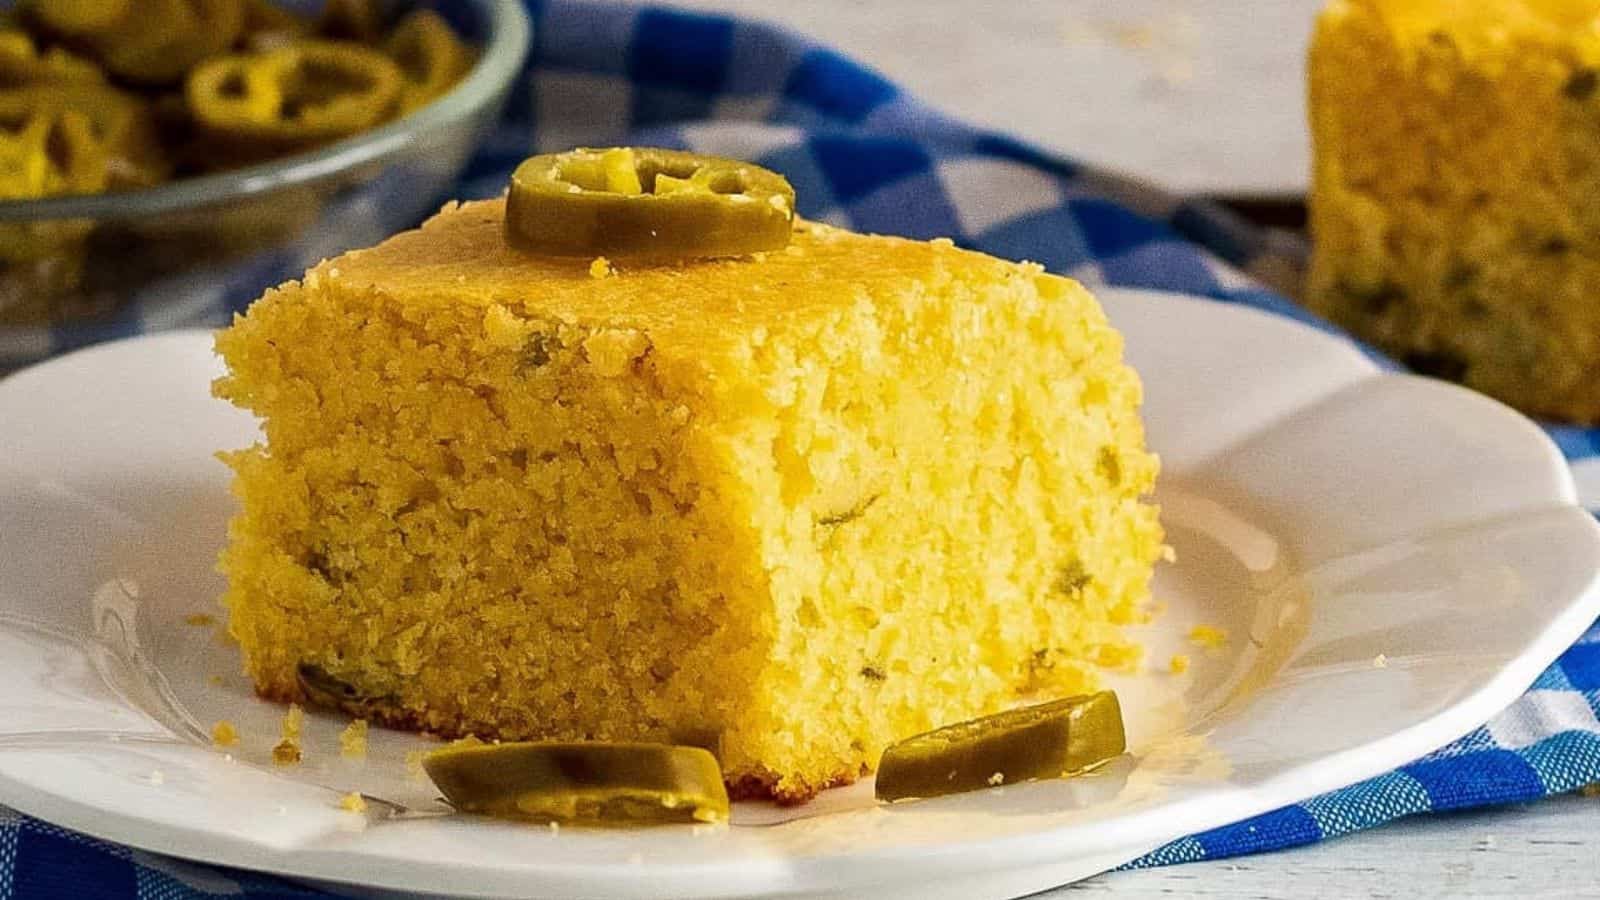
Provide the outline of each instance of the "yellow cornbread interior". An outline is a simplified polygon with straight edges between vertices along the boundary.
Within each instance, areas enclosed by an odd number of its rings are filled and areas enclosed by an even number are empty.
[[[1310,110],[1315,149],[1310,225],[1316,247],[1307,289],[1310,306],[1423,371],[1462,381],[1533,413],[1585,423],[1600,421],[1600,242],[1600,132],[1600,6],[1577,0],[1335,0],[1319,19],[1310,59]]]
[[[261,693],[297,699],[296,667],[313,664],[358,692],[371,714],[387,722],[479,737],[683,741],[719,734],[724,774],[737,794],[799,799],[868,771],[892,740],[999,709],[1031,689],[1080,694],[1095,685],[1097,664],[1138,658],[1119,626],[1139,620],[1163,537],[1147,495],[1158,465],[1143,447],[1138,377],[1121,362],[1121,342],[1090,295],[1073,281],[954,248],[797,223],[791,247],[759,257],[589,273],[590,262],[517,255],[502,244],[500,200],[451,207],[418,230],[326,263],[260,300],[216,341],[229,370],[215,391],[264,419],[265,443],[227,456],[241,505],[223,556],[230,624]]]

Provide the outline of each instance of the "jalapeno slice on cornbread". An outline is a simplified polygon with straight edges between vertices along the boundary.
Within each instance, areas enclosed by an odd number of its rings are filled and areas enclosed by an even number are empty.
[[[729,803],[720,767],[711,752],[703,748],[661,744],[581,742],[569,743],[530,742],[449,746],[424,756],[423,768],[449,802],[462,811],[518,820],[587,822],[597,824],[722,822],[729,817]]]
[[[885,801],[934,797],[1022,781],[1063,777],[1092,768],[1125,752],[1126,742],[1120,707],[1116,695],[1109,691],[1034,705],[952,725],[903,740],[885,749],[876,780],[876,798]]]
[[[794,190],[782,176],[753,164],[687,152],[655,148],[581,149],[532,157],[520,165],[512,176],[505,217],[505,234],[509,245],[526,252],[556,256],[596,256],[664,260],[736,256],[784,248],[790,240],[794,215]]]

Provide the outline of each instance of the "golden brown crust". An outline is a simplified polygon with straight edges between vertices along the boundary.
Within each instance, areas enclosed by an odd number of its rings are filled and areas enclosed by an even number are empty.
[[[779,785],[777,776],[769,772],[744,773],[725,778],[725,783],[731,800],[770,800],[782,806],[794,806],[808,802],[816,797],[822,790],[852,784],[869,771],[864,764],[859,771],[845,771],[834,774],[818,784],[802,782],[798,785]]]
[[[768,771],[732,774],[725,773],[724,782],[731,800],[768,800],[783,806],[795,806],[811,801],[823,790],[852,784],[871,770],[864,763],[858,771],[847,770],[830,776],[819,784],[807,783],[780,785],[778,776]],[[427,734],[449,740],[473,736],[486,740],[496,740],[496,734],[470,732],[457,726],[425,723],[415,712],[370,704],[364,711],[367,720],[385,727]],[[298,686],[257,685],[255,693],[263,699],[279,703],[296,703],[325,709],[330,708],[312,701]]]

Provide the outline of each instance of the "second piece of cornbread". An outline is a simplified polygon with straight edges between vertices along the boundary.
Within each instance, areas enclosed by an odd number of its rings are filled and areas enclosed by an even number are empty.
[[[1308,305],[1421,371],[1458,380],[1532,413],[1584,423],[1600,421],[1600,157],[1600,5],[1586,0],[1334,0],[1319,19],[1310,59],[1310,114],[1315,147],[1310,223],[1315,248],[1308,289]]]
[[[789,249],[749,258],[639,268],[519,255],[501,241],[501,201],[451,207],[420,229],[324,264],[259,301],[217,341],[230,370],[217,392],[263,417],[266,444],[230,455],[241,505],[224,558],[231,626],[260,692],[278,699],[300,698],[302,665],[346,686],[368,716],[438,732],[506,738],[719,741],[725,775],[737,794],[797,800],[870,770],[889,741],[1000,708],[1034,687],[1081,693],[1094,683],[1096,666],[1136,657],[1119,626],[1137,620],[1163,540],[1148,494],[1158,466],[1143,446],[1139,383],[1095,300],[1075,282],[950,246],[860,235],[800,222]]]

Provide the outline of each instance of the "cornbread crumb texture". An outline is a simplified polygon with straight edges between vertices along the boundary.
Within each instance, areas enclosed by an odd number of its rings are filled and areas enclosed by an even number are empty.
[[[1157,475],[1137,414],[1141,387],[1095,301],[1074,282],[948,246],[866,236],[801,222],[787,251],[752,259],[622,269],[591,278],[590,261],[519,256],[501,247],[499,200],[452,207],[418,230],[324,265],[261,300],[216,343],[230,370],[215,391],[263,417],[266,444],[226,455],[242,506],[223,557],[230,624],[262,695],[299,700],[296,667],[313,664],[348,686],[378,721],[440,733],[519,739],[676,741],[686,734],[718,734],[731,792],[796,800],[869,771],[891,740],[1003,708],[1023,690],[1089,691],[1101,666],[1134,667],[1139,655],[1121,628],[1143,620],[1151,569],[1163,546],[1155,509],[1142,501]]]
[[[302,760],[302,749],[297,739],[285,738],[274,746],[271,753],[274,764],[280,766],[289,766],[298,765]]]
[[[1315,152],[1310,224],[1315,248],[1307,289],[1311,307],[1424,372],[1461,381],[1530,412],[1582,423],[1600,422],[1600,265],[1600,135],[1600,6],[1575,0],[1334,0],[1319,19],[1310,59],[1310,110]]]

